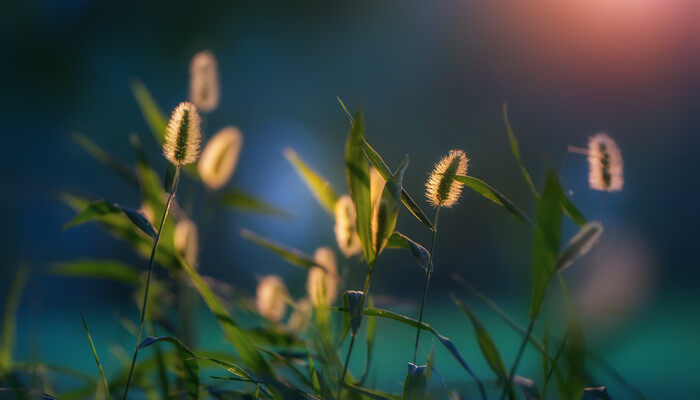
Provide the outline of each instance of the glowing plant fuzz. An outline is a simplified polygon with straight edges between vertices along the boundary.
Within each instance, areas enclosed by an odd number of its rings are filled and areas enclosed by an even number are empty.
[[[426,196],[429,203],[435,207],[451,207],[457,202],[461,194],[463,183],[457,181],[452,178],[456,175],[466,175],[468,163],[468,159],[463,151],[459,150],[451,150],[448,155],[444,157],[436,164],[434,169],[430,175],[426,184]]]
[[[313,306],[311,302],[308,298],[303,298],[294,305],[294,309],[287,322],[287,331],[294,334],[300,334],[306,329],[311,319],[313,311]]]
[[[362,246],[357,232],[356,221],[356,214],[353,202],[349,195],[344,195],[338,199],[335,205],[335,223],[334,230],[338,246],[345,257],[349,257],[362,253]]]
[[[237,128],[232,126],[227,126],[215,134],[207,143],[201,155],[198,165],[198,171],[201,178],[208,187],[213,190],[219,189],[227,183],[235,171],[243,141],[243,136]]]
[[[189,219],[183,219],[176,224],[174,232],[173,241],[175,249],[180,253],[188,264],[194,268],[197,264],[199,247],[197,226]]]
[[[196,107],[191,102],[182,102],[174,110],[166,128],[165,135],[165,141],[163,147],[164,156],[173,164],[177,166],[185,165],[195,162],[199,155],[199,150],[201,138],[200,125],[201,120]]]
[[[310,299],[314,306],[322,306],[332,304],[338,294],[338,281],[336,261],[333,251],[327,247],[322,247],[317,249],[314,255],[315,261],[319,267],[314,267],[309,270],[307,282],[307,290]]]
[[[267,275],[261,279],[257,287],[256,294],[256,306],[259,313],[267,319],[273,322],[279,322],[285,314],[287,302],[287,290],[283,282],[279,276],[275,275]]]
[[[605,133],[600,132],[589,138],[588,149],[589,177],[589,184],[591,189],[603,191],[618,191],[622,190],[624,182],[623,175],[623,162],[620,150],[614,140]]]
[[[204,112],[211,112],[218,106],[220,95],[219,81],[217,61],[212,52],[208,51],[201,51],[193,56],[190,66],[190,99],[198,108]]]

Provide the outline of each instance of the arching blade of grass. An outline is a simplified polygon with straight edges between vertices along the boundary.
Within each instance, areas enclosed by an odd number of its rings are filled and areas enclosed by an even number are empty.
[[[188,397],[191,400],[195,400],[199,398],[199,368],[196,360],[196,356],[190,349],[177,339],[172,337],[162,337],[158,338],[152,337],[146,337],[137,347],[137,351],[140,351],[145,348],[159,342],[167,342],[175,346],[180,357],[183,369],[185,386]]]
[[[406,156],[395,174],[386,183],[383,189],[377,211],[374,215],[373,225],[375,228],[375,234],[374,243],[376,244],[375,253],[375,257],[379,255],[386,245],[395,228],[399,209],[400,197],[403,179],[408,163],[408,156]]]
[[[338,196],[328,181],[305,163],[292,148],[287,148],[284,152],[285,157],[294,168],[311,192],[312,194],[327,213],[334,217],[335,215],[335,205],[338,199]]]
[[[246,229],[242,229],[239,235],[279,255],[285,260],[295,266],[307,269],[317,266],[316,263],[312,257],[295,249],[288,247],[282,245],[260,236]]]
[[[288,213],[256,197],[249,193],[240,190],[230,189],[226,189],[221,192],[219,196],[219,201],[223,204],[241,211],[262,214],[271,216],[288,217]]]
[[[346,382],[344,386],[351,391],[371,399],[380,400],[399,400],[401,396],[398,396],[376,390],[372,390],[363,388]]]
[[[509,139],[511,150],[521,171],[522,175],[533,195],[538,200],[540,196],[535,186],[529,173],[524,165],[521,157],[519,145],[516,137],[509,120],[508,114],[507,103],[504,102],[502,108],[502,112],[507,134]]]
[[[586,254],[596,243],[603,231],[603,227],[599,222],[595,221],[585,224],[579,231],[567,244],[559,256],[557,260],[554,272],[555,274],[560,272],[567,268],[578,258]]]
[[[85,135],[76,133],[71,136],[75,142],[88,153],[99,162],[116,172],[134,185],[138,186],[138,180],[134,172],[131,167],[105,151]]]
[[[381,157],[363,137],[362,145],[363,150],[367,158],[384,180],[387,181],[391,178],[392,174],[385,162]],[[411,197],[406,190],[402,188],[401,193],[401,199],[406,208],[420,221],[424,224],[431,230],[433,230],[433,226],[431,222],[418,205]]]
[[[430,261],[430,252],[421,245],[399,232],[395,232],[390,237],[386,247],[392,249],[396,249],[400,248],[409,249],[412,255],[421,267],[425,269],[428,268],[428,264]]]
[[[454,179],[465,184],[468,187],[484,197],[490,200],[496,204],[504,207],[520,222],[526,225],[531,225],[530,219],[511,201],[505,196],[483,181],[471,176],[456,175]]]
[[[63,226],[63,230],[112,214],[122,213],[127,216],[132,223],[144,233],[154,239],[156,234],[155,230],[148,220],[138,210],[128,207],[115,204],[109,203],[104,200],[99,200],[91,203],[80,211],[74,218]]]
[[[300,371],[294,366],[293,362],[283,355],[277,352],[264,348],[260,346],[257,346],[258,350],[273,357],[275,359],[281,362],[304,384],[309,387],[313,387],[312,382]]]
[[[569,217],[573,221],[580,227],[582,227],[587,223],[586,219],[574,204],[570,200],[562,188],[561,193],[561,200],[564,211]]]
[[[0,375],[6,371],[8,371],[12,368],[13,360],[13,356],[16,334],[16,324],[17,312],[22,294],[29,278],[29,269],[25,267],[20,267],[17,271],[6,297],[5,302],[2,324],[2,337],[0,343]]]
[[[76,277],[107,279],[131,285],[137,286],[140,282],[140,276],[135,270],[126,264],[119,261],[92,259],[79,259],[70,261],[54,263],[46,272],[57,275]]]
[[[148,90],[142,82],[134,79],[131,84],[132,92],[141,111],[153,134],[161,145],[164,140],[165,130],[167,123],[166,115],[162,111]]]
[[[111,400],[111,395],[108,381],[105,375],[101,364],[96,350],[90,333],[85,320],[82,310],[80,310],[81,320],[87,337],[91,347],[92,353],[99,371],[105,392],[107,400]]]
[[[449,294],[453,301],[467,316],[473,325],[476,337],[481,351],[488,364],[491,368],[502,384],[506,384],[508,377],[508,373],[500,354],[493,340],[485,327],[478,318],[472,309],[462,302],[452,294]],[[511,391],[509,391],[509,398],[514,399],[516,395]]]
[[[353,120],[351,120],[351,127],[347,138],[345,150],[345,169],[348,188],[355,207],[357,218],[356,224],[359,237],[363,248],[365,259],[368,265],[374,266],[375,256],[371,234],[371,222],[372,214],[371,207],[370,190],[369,167],[366,159],[363,153],[364,121],[362,113],[358,112]]]
[[[210,310],[214,315],[223,331],[238,353],[242,361],[254,372],[263,374],[273,376],[273,371],[244,331],[233,318],[199,274],[180,257],[179,258],[182,268],[190,278],[194,286],[204,300]]]

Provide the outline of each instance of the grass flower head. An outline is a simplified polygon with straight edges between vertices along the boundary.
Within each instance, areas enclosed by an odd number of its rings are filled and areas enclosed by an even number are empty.
[[[429,203],[436,207],[451,207],[457,202],[461,194],[463,183],[457,181],[452,178],[456,175],[466,175],[468,164],[468,159],[463,151],[459,150],[451,150],[448,154],[439,161],[430,175],[426,184],[426,196]]]
[[[259,281],[256,291],[256,306],[259,313],[267,319],[273,322],[279,322],[283,317],[285,313],[287,304],[287,290],[281,278],[276,275],[267,275]]]
[[[190,66],[190,99],[198,108],[204,112],[211,112],[218,106],[220,95],[219,80],[217,62],[212,52],[208,51],[201,51],[193,56]]]
[[[331,249],[327,247],[322,247],[317,249],[314,255],[315,262],[322,268],[316,267],[312,268],[309,272],[307,282],[307,292],[312,303],[316,306],[321,306],[331,304],[336,298],[338,294],[338,279],[335,255]]]
[[[198,256],[198,231],[196,225],[189,219],[183,219],[176,224],[174,231],[173,241],[175,249],[182,255],[187,263],[194,268],[196,267]]]
[[[227,126],[215,134],[207,143],[201,155],[198,165],[198,171],[201,178],[207,186],[213,190],[219,189],[226,184],[234,173],[238,160],[243,140],[243,136],[237,128],[232,126]]]
[[[287,322],[287,330],[291,333],[298,334],[304,331],[308,325],[311,319],[313,311],[313,306],[311,302],[308,298],[303,298],[294,304],[294,309]]]
[[[201,120],[196,107],[191,102],[182,102],[174,110],[166,128],[163,149],[165,157],[172,163],[177,166],[185,165],[195,162],[199,155],[199,150],[201,138],[200,125]]]
[[[338,199],[335,205],[335,223],[334,230],[338,246],[343,254],[347,257],[362,253],[362,246],[357,232],[356,223],[356,214],[353,202],[349,195],[344,195]]]
[[[624,182],[623,175],[623,162],[620,150],[614,140],[605,133],[601,132],[591,137],[588,144],[589,182],[591,189],[605,191],[618,191],[622,190]]]

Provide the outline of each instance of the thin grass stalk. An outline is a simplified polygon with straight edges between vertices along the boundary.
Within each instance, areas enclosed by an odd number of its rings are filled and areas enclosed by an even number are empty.
[[[155,255],[161,234],[174,196],[178,185],[180,174],[180,167],[176,165],[175,173],[161,221],[159,227],[158,232],[155,238],[149,261],[148,272],[144,295],[142,308],[140,316],[140,320],[134,352],[128,377],[126,383],[123,400],[127,400],[128,393],[133,375],[138,353],[138,346],[140,343],[146,314],[150,284],[153,268]]]
[[[524,352],[524,350],[529,340],[529,336],[530,336],[533,330],[537,317],[536,315],[535,317],[531,319],[524,338],[520,345],[513,365],[510,370],[506,384],[503,388],[499,399],[502,400],[505,398],[507,392],[509,391],[518,366]]]
[[[416,364],[417,355],[417,351],[419,344],[421,330],[420,326],[422,322],[423,316],[424,305],[427,294],[427,290],[431,274],[433,254],[434,250],[438,224],[438,220],[440,207],[437,206],[433,226],[434,226],[429,253],[429,258],[426,271],[419,312],[419,316],[413,358],[413,363]]]
[[[553,373],[555,364],[557,363],[560,356],[564,349],[570,333],[570,327],[568,327],[560,345],[550,366],[545,377],[542,389],[541,397],[545,400],[548,387],[548,383]]]

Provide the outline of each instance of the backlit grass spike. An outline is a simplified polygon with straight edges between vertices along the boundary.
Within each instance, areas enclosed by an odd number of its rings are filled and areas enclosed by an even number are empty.
[[[203,112],[207,113],[213,111],[219,105],[220,91],[217,61],[212,52],[204,50],[198,53],[193,57],[190,66],[190,100]]]
[[[589,184],[591,189],[603,191],[621,191],[624,185],[623,172],[623,160],[619,149],[615,141],[604,132],[599,132],[590,138],[588,144]]]
[[[195,105],[189,102],[182,102],[174,110],[166,128],[165,137],[163,148],[164,155],[170,162],[176,166],[181,166],[195,162],[198,158],[201,138],[200,125],[201,119]]]
[[[451,150],[448,154],[439,161],[430,175],[426,184],[426,196],[429,203],[435,207],[451,207],[457,202],[461,194],[463,183],[457,181],[452,178],[456,175],[466,175],[468,164],[468,159],[462,150]]]

